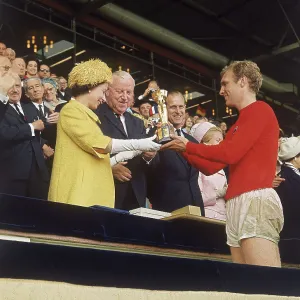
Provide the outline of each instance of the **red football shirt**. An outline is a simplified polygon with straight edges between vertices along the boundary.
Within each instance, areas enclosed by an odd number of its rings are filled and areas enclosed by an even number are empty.
[[[187,143],[186,150],[183,155],[193,166],[197,168],[206,175],[211,175],[229,164],[229,186],[225,198],[227,200],[253,190],[265,188],[271,188],[275,173],[278,149],[279,127],[277,119],[271,107],[262,101],[256,101],[241,110],[238,120],[229,130],[223,142],[218,145],[211,145],[197,144],[190,142]]]

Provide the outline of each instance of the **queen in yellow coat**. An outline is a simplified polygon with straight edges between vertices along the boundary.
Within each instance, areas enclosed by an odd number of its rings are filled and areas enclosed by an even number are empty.
[[[69,75],[69,85],[72,89],[74,98],[61,109],[57,130],[57,138],[54,161],[49,192],[48,198],[53,201],[84,206],[101,205],[109,207],[114,207],[114,185],[110,162],[109,154],[104,151],[111,142],[111,138],[103,135],[98,125],[100,122],[97,116],[92,110],[96,109],[105,99],[105,93],[108,87],[108,83],[113,75],[107,65],[99,60],[92,60],[75,66]]]

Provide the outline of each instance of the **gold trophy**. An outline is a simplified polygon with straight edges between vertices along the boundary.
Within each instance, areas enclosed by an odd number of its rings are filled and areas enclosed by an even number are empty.
[[[171,139],[170,135],[172,134],[172,130],[170,125],[168,122],[168,116],[166,106],[166,100],[168,92],[166,90],[162,90],[158,89],[152,93],[152,98],[158,105],[159,122],[161,123],[161,127],[157,129],[157,142],[161,144],[171,141]]]

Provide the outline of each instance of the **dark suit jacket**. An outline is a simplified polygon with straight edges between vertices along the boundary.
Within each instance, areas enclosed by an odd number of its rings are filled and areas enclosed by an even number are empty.
[[[64,96],[58,89],[57,94],[57,96],[59,99],[69,101],[71,98],[72,97],[71,90],[67,88],[65,91],[65,92]]]
[[[0,102],[0,123],[1,123],[5,115],[7,107],[1,100]]]
[[[128,136],[126,134],[121,124],[107,104],[100,105],[96,112],[99,118],[101,123],[100,127],[103,133],[108,136],[112,138],[119,139],[138,139],[146,137],[143,121],[127,112],[124,113],[125,120]],[[115,207],[118,208],[122,207],[122,205],[126,196],[126,192],[128,189],[128,185],[131,185],[140,206],[143,207],[145,206],[146,193],[146,177],[145,172],[147,168],[146,164],[142,158],[139,156],[127,162],[129,163],[125,166],[132,171],[132,177],[131,181],[123,183],[115,179],[116,198]]]
[[[299,212],[300,210],[300,175],[296,174],[294,170],[287,166],[282,165],[281,169],[280,176],[286,180],[280,184],[276,189],[281,201],[283,207],[284,217],[284,227],[280,237],[295,237],[299,238],[300,236],[299,228],[300,224]]]
[[[0,126],[0,178],[1,182],[5,182],[5,180],[14,180],[18,179],[23,180],[28,179],[30,175],[31,166],[34,159],[36,160],[41,177],[47,182],[49,179],[49,175],[45,163],[41,147],[39,132],[36,132],[36,136],[32,136],[31,128],[27,123],[32,123],[35,119],[36,114],[32,107],[28,105],[21,104],[26,118],[25,120],[7,103],[7,110]]]
[[[155,160],[153,160],[150,164],[151,171],[149,173],[149,198],[153,208],[162,211],[170,212],[188,205],[199,206],[203,215],[204,215],[204,206],[198,182],[199,171],[190,166],[188,162],[184,159],[182,155],[171,150],[167,150],[158,153]],[[184,134],[186,138],[193,142],[198,143],[195,139],[188,134]]]

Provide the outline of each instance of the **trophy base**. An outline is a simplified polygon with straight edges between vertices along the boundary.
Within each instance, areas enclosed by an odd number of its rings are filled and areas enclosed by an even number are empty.
[[[158,128],[157,131],[157,142],[160,144],[164,144],[171,141],[172,140],[170,136],[171,134],[171,132],[169,124],[162,124],[161,128]]]

